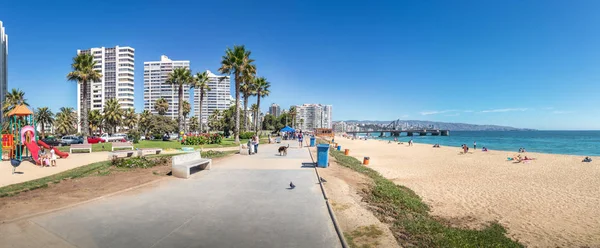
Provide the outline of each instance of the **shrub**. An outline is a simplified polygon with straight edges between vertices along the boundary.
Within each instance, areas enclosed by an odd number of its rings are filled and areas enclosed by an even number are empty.
[[[132,142],[136,144],[139,143],[139,142],[141,135],[139,131],[135,129],[132,129],[127,132],[128,137],[134,141]]]
[[[254,136],[254,132],[243,132],[241,133],[240,134],[240,139],[249,139],[253,137]]]
[[[169,157],[163,156],[164,157],[160,157],[149,159],[145,157],[138,157],[126,159],[124,158],[115,158],[111,160],[111,165],[116,167],[125,168],[148,168],[153,167],[159,165],[163,165],[169,162],[170,161]]]
[[[185,145],[195,145],[214,144],[219,144],[222,142],[223,136],[219,134],[208,134],[204,134],[194,135],[190,135],[186,137],[182,144]]]

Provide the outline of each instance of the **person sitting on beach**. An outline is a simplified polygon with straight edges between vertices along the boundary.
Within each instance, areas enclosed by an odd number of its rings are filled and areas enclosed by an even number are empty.
[[[523,160],[535,160],[535,158],[530,158],[526,156],[525,156]]]
[[[482,151],[487,152],[488,150],[485,146],[484,148],[483,146]]]
[[[524,148],[522,148],[522,152],[525,153],[526,151],[526,149]]]
[[[592,162],[592,159],[588,157],[585,157],[583,161],[582,159],[582,162]]]

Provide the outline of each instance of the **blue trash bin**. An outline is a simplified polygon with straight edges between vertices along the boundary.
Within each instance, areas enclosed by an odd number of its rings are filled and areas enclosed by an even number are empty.
[[[341,151],[341,146],[337,146],[337,151]]]
[[[328,166],[328,155],[329,145],[325,144],[321,144],[317,146],[317,165],[318,167],[327,168]]]
[[[311,137],[310,140],[310,147],[314,147],[315,145],[315,141],[316,141],[315,137]]]

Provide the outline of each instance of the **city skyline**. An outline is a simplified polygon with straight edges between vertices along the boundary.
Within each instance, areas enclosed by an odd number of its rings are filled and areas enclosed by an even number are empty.
[[[189,69],[190,65],[190,60],[171,60],[167,55],[161,55],[159,61],[144,61],[144,110],[148,110],[153,114],[159,114],[154,105],[159,98],[165,98],[169,104],[169,107],[165,115],[174,120],[177,119],[179,106],[178,87],[175,85],[165,83],[171,73],[178,68],[185,68]],[[183,95],[184,101],[190,101],[190,91],[189,87],[183,87]]]

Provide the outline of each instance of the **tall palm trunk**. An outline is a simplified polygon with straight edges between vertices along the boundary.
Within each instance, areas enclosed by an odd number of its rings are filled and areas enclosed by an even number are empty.
[[[199,111],[199,121],[200,133],[202,133],[203,127],[202,128],[203,124],[202,120],[203,100],[204,94],[203,89],[200,89],[200,94]]]
[[[235,127],[234,131],[235,141],[236,144],[239,144],[239,137],[240,117],[239,108],[240,100],[240,96],[239,92],[240,86],[240,77],[239,72],[236,72],[235,81],[235,93],[236,97],[235,112]]]
[[[81,115],[81,121],[80,125],[82,133],[83,139],[83,143],[87,145],[87,138],[89,134],[88,131],[89,126],[88,115],[88,100],[89,98],[88,83],[85,79],[81,82],[83,89],[83,101]]]
[[[258,112],[260,112],[260,101],[261,95],[259,92],[257,95],[257,112],[255,116],[256,116],[255,127],[256,133],[257,131],[257,134],[260,129],[259,130],[259,125]]]
[[[248,98],[249,96],[245,94],[244,95],[244,127],[244,131],[248,131],[248,121],[247,112]]]
[[[42,135],[42,139],[45,139],[45,127],[44,129],[45,124],[44,122],[40,122],[41,126]]]
[[[183,86],[181,85],[179,85],[178,94],[178,122],[179,132],[183,131],[184,129],[184,125],[182,109],[183,101]]]

